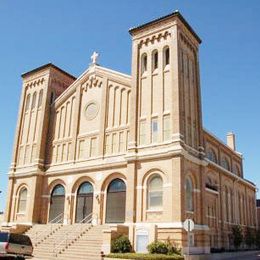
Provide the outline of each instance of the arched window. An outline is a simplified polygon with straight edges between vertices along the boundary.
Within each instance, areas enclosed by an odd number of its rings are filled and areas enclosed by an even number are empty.
[[[88,182],[85,182],[80,185],[80,186],[77,193],[77,197],[76,214],[76,222],[80,222],[84,219],[86,220],[83,222],[87,222],[90,220],[91,216],[90,216],[92,212],[93,208],[93,188],[92,184]],[[89,215],[89,218],[85,218],[88,217]]]
[[[234,173],[239,176],[241,176],[240,169],[238,165],[235,165],[234,169]]]
[[[227,170],[230,171],[230,165],[228,159],[225,157],[223,157],[221,162],[221,166]]]
[[[164,67],[170,64],[170,51],[169,47],[166,47],[164,50]]]
[[[34,92],[32,99],[31,109],[34,109],[36,105],[36,92]]]
[[[41,90],[39,94],[38,103],[38,108],[40,108],[42,104],[43,92],[43,90]]]
[[[19,193],[18,209],[18,213],[24,213],[26,212],[27,196],[27,190],[26,188],[22,188]]]
[[[226,221],[229,222],[229,192],[227,187],[225,185],[225,199],[226,213]]]
[[[148,185],[148,190],[147,188],[148,196],[148,209],[161,209],[163,205],[163,182],[162,178],[158,175],[155,175],[149,180]]]
[[[63,220],[64,209],[65,197],[65,188],[60,184],[59,184],[55,186],[51,194],[50,207],[49,217],[49,221],[60,222]]]
[[[189,211],[193,211],[193,185],[191,180],[188,176],[188,178],[186,178],[185,183],[185,200],[186,210]]]
[[[124,223],[125,221],[125,214],[126,194],[126,186],[123,180],[119,179],[113,179],[115,180],[111,181],[108,187],[107,191],[106,212],[106,223]]]
[[[30,94],[28,94],[26,100],[25,108],[25,112],[29,110],[30,102]]]
[[[56,98],[55,92],[53,91],[52,90],[50,100],[50,104],[53,104]]]
[[[208,156],[208,159],[215,163],[217,163],[217,157],[215,151],[211,148],[209,148],[208,151],[207,156],[208,154],[207,158]]]
[[[153,71],[157,69],[158,67],[158,52],[159,51],[155,50],[152,55],[152,61]]]
[[[141,61],[141,70],[142,74],[147,71],[147,54],[144,53],[142,56]]]

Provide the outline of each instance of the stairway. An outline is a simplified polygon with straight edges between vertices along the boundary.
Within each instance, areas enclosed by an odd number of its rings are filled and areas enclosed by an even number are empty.
[[[34,246],[34,259],[40,260],[47,259],[51,260],[54,259],[62,259],[66,260],[70,259],[85,260],[100,260],[101,258],[100,254],[102,245],[102,230],[107,227],[101,225],[97,226],[93,226],[89,224],[81,224],[65,225],[57,224],[51,227],[47,224],[45,225],[36,225],[31,228],[26,234],[30,236]],[[35,232],[45,230],[42,238],[35,238]]]

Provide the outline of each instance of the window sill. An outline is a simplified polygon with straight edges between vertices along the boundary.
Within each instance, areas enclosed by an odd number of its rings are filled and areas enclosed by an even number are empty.
[[[186,211],[186,214],[194,214],[194,211]]]
[[[146,79],[148,75],[147,71],[146,71],[142,73],[141,78],[142,79]]]
[[[164,69],[164,72],[166,72],[170,71],[170,66],[171,65],[167,64]]]
[[[158,68],[157,68],[153,71],[152,75],[154,76],[158,75]]]
[[[24,216],[25,214],[25,212],[19,212],[15,214],[19,216]]]
[[[149,209],[145,211],[148,213],[161,213],[164,211],[161,209]]]

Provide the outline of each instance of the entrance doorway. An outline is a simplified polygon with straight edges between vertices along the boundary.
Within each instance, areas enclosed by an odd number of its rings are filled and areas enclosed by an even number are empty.
[[[53,222],[55,223],[59,222],[63,222],[64,214],[65,193],[65,191],[64,187],[60,184],[59,184],[55,186],[51,194],[50,206],[49,217],[49,222]]]
[[[75,222],[78,223],[83,221],[83,223],[88,222],[91,218],[91,214],[93,210],[93,188],[92,184],[88,182],[85,182],[80,185],[80,186],[77,193],[76,212],[76,217]],[[89,216],[89,218],[85,218],[88,216]]]

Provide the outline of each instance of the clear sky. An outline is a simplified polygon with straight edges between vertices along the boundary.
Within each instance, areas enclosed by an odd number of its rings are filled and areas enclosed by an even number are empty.
[[[131,74],[131,39],[127,29],[167,14],[177,9],[179,10],[203,40],[200,50],[200,60],[203,115],[204,126],[220,138],[225,141],[227,131],[234,131],[237,136],[237,149],[244,154],[244,167],[245,177],[256,183],[260,188],[260,159],[259,155],[260,141],[260,18],[260,0],[254,0],[125,0],[93,1],[79,0],[75,1],[63,0],[46,0],[42,1],[28,0],[0,0],[0,87],[1,91],[0,100],[0,188],[3,192],[0,196],[0,210],[4,209],[7,185],[7,174],[10,164],[14,134],[16,126],[18,104],[21,91],[21,74],[27,71],[44,64],[50,62],[77,76],[89,66],[91,53],[95,50],[100,53],[99,63],[103,66]]]

